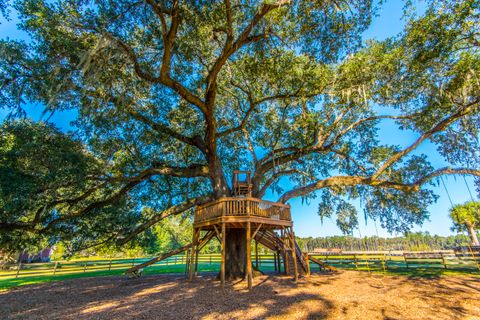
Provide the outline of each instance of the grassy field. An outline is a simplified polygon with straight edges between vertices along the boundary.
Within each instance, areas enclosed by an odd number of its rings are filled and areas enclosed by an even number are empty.
[[[131,266],[148,260],[148,258],[136,259],[122,259],[110,260],[98,257],[86,260],[84,259],[65,262],[58,262],[55,269],[55,262],[25,265],[18,275],[16,270],[6,271],[0,271],[0,290],[6,290],[18,286],[76,278],[121,275]],[[323,256],[315,256],[340,269],[357,270],[363,272],[369,272],[412,277],[429,278],[454,275],[470,275],[480,277],[480,273],[475,264],[467,265],[448,264],[447,269],[437,260],[430,260],[426,259],[406,265],[405,260],[400,256],[394,256],[384,261],[380,256],[354,255]],[[183,256],[177,256],[145,268],[143,274],[160,274],[173,273],[181,275],[185,273],[185,261]],[[199,271],[215,273],[220,271],[220,255],[205,255],[199,257]],[[263,255],[259,262],[259,269],[264,272],[274,272],[273,256]],[[315,263],[310,263],[311,272],[318,272],[320,268]]]

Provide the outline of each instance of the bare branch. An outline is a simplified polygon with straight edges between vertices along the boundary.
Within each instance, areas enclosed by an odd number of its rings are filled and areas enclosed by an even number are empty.
[[[255,196],[259,198],[262,198],[265,194],[269,187],[278,179],[284,176],[296,173],[299,171],[295,169],[290,169],[292,170],[285,170],[274,173],[265,183],[260,189]]]

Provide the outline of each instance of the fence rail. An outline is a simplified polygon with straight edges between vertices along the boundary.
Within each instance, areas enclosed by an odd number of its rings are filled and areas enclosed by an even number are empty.
[[[458,255],[446,251],[441,252],[404,252],[400,254],[396,252],[346,252],[342,253],[328,252],[321,253],[313,252],[308,255],[340,268],[369,269],[387,270],[393,268],[413,268],[417,267],[428,268],[463,269],[467,268],[480,271],[480,255]],[[46,263],[35,263],[10,265],[9,270],[0,270],[0,281],[6,279],[39,276],[51,276],[102,271],[126,270],[137,264],[148,261],[151,257],[141,257],[143,258],[86,260],[70,261],[57,261]],[[150,265],[147,269],[163,268],[171,265],[185,266],[187,259],[186,255],[177,255]],[[267,271],[274,270],[276,263],[272,254],[258,254],[258,260],[252,255],[252,261],[261,269]],[[198,257],[200,265],[220,265],[221,254],[202,254]],[[315,264],[310,261],[311,269],[315,271]]]

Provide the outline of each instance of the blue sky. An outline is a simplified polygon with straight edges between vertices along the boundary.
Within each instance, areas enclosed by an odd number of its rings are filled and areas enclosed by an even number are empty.
[[[341,234],[334,221],[326,219],[322,225],[317,214],[318,200],[313,200],[308,204],[302,204],[300,200],[292,200],[291,203],[296,235],[304,237],[309,236],[328,236]],[[372,25],[364,34],[364,38],[382,40],[388,37],[394,36],[401,32],[405,23],[402,19],[403,11],[403,1],[389,0],[382,8],[379,16],[375,18]],[[432,234],[445,235],[451,234],[451,222],[448,216],[448,210],[451,206],[447,195],[442,185],[433,189],[440,197],[436,204],[429,207],[431,218],[420,227],[416,227],[413,231],[427,231]],[[417,134],[403,131],[399,135],[399,131],[391,121],[385,121],[380,126],[380,135],[382,142],[404,146],[408,145],[416,139]],[[453,203],[462,203],[470,200],[470,195],[462,176],[444,178]],[[15,18],[12,14],[12,21],[6,21],[0,17],[0,38],[6,38],[28,40],[28,35],[17,30]],[[390,235],[377,224],[370,220],[366,225],[361,213],[359,230],[355,230],[354,235],[358,236],[373,235],[388,236]],[[429,155],[429,159],[434,166],[438,168],[448,165],[437,153],[435,146],[429,143],[424,143],[416,150],[416,154],[423,153]],[[73,117],[71,113],[56,112],[49,120],[64,130],[68,130],[69,124]],[[36,120],[42,119],[42,106],[28,106],[28,116]],[[476,196],[472,178],[466,178],[467,182],[474,197]],[[0,121],[5,118],[7,112],[0,108]],[[422,11],[424,7],[423,2],[417,3],[418,12]],[[362,212],[360,207],[358,212]]]

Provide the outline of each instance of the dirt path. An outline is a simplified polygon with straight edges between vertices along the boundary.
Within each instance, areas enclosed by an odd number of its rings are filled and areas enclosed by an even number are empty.
[[[179,276],[146,276],[136,279],[121,277],[102,277],[70,280],[23,287],[0,293],[0,319],[205,319],[371,319],[480,319],[480,278],[468,277],[447,277],[439,279],[409,279],[405,277],[374,275],[352,271],[342,271],[337,274],[329,275],[316,274],[295,284],[289,278],[276,276],[263,276],[255,278],[255,289],[251,292],[246,291],[244,282],[228,285],[224,294],[212,276],[199,277],[192,283]]]

